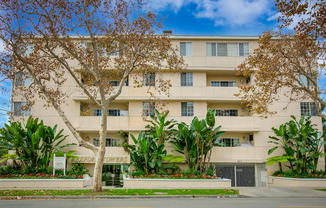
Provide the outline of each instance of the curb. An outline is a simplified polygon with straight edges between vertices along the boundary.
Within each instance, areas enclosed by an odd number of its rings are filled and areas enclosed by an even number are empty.
[[[93,196],[58,196],[52,195],[54,196],[0,196],[0,200],[19,200],[46,199],[135,199],[156,198],[243,198],[243,196],[239,195],[148,195],[132,196],[134,195],[118,196],[107,196],[103,195]]]

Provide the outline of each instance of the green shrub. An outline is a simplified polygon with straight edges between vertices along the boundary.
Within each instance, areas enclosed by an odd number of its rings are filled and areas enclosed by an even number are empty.
[[[279,171],[275,171],[272,175],[274,176],[282,174],[282,171],[278,170]]]
[[[12,165],[7,165],[5,166],[1,166],[0,169],[0,175],[14,174],[18,174],[22,171],[19,169],[14,168],[14,166]]]
[[[55,170],[55,175],[63,175],[64,174],[63,170]]]
[[[33,173],[45,173],[47,168],[50,163],[51,157],[53,153],[60,152],[62,149],[71,145],[77,145],[75,144],[71,144],[61,145],[67,136],[63,135],[63,129],[57,132],[57,124],[52,129],[52,127],[44,125],[43,122],[36,118],[29,117],[25,126],[24,126],[19,122],[10,122],[0,129],[0,147],[9,150],[14,150],[16,155],[18,155],[14,159],[14,164],[20,163],[24,167],[28,166],[33,169],[34,169]],[[30,171],[29,169],[25,169],[26,172]]]
[[[171,163],[169,164],[164,164],[162,165],[160,170],[159,173],[159,174],[164,175],[172,175],[181,173],[181,169],[177,164]]]
[[[273,175],[274,176],[282,177],[297,178],[325,178],[326,176],[326,172],[325,172],[321,170],[314,173],[307,173],[297,174],[295,171],[289,170],[284,172],[278,171],[274,172]]]
[[[186,176],[193,175],[194,175],[198,176],[203,174],[199,171],[196,171],[192,169],[191,170],[187,170],[181,173]]]
[[[146,174],[145,173],[143,170],[138,170],[133,172],[132,171],[132,175],[131,173],[132,177],[138,176],[142,176]]]
[[[84,164],[82,164],[76,163],[78,164],[74,164],[74,165],[71,169],[67,171],[67,175],[81,175],[88,174],[89,170],[87,169],[86,168]]]
[[[0,148],[0,158],[2,158],[2,156],[8,154],[8,149],[4,149]]]
[[[210,168],[206,170],[206,175],[210,176],[214,176],[214,170],[211,168]]]

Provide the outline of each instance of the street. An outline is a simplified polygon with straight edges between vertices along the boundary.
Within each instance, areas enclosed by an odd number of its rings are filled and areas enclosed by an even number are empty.
[[[79,199],[45,200],[6,200],[0,201],[0,208],[27,208],[31,207],[36,208],[99,208],[164,208],[199,208],[203,207],[208,208],[237,208],[241,207],[260,208],[326,208],[326,198],[219,198],[215,199],[211,198],[187,198],[162,198],[164,199],[154,198],[150,199],[94,199],[93,200],[87,199]]]

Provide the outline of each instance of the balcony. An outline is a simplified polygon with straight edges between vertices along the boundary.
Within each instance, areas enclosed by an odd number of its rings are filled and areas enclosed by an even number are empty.
[[[148,87],[142,87],[138,88],[130,87],[123,87],[122,92],[116,100],[141,100],[148,99],[151,95],[147,91],[153,92],[156,97],[163,100],[181,100],[179,99],[186,100],[235,100],[239,101],[240,99],[233,95],[239,92],[239,88],[235,87],[217,87],[203,86],[185,87],[177,86],[170,88],[170,96],[168,96],[163,93],[161,94],[155,93],[154,88],[149,89]],[[77,101],[86,101],[87,97],[80,91],[76,91],[73,95],[73,99]]]
[[[77,128],[75,128],[79,131],[96,131],[100,130],[101,122],[101,116],[81,116],[79,117],[78,118],[78,124],[76,124]],[[109,116],[108,119],[107,125],[108,131],[118,131],[122,129],[125,129],[129,127],[129,117],[127,116]]]
[[[215,117],[216,122],[216,126],[222,125],[222,126],[221,130],[226,131],[257,131],[261,129],[262,127],[262,123],[261,118],[257,117],[247,116],[239,116],[237,117]],[[179,117],[174,119],[178,120],[176,121],[185,122],[186,124],[190,124],[193,118],[194,117]],[[199,119],[204,119],[204,117],[199,117]]]
[[[260,117],[244,116],[241,116],[237,117],[215,117],[216,121],[216,126],[221,125],[222,125],[222,129],[220,130],[227,131],[233,131],[246,132],[259,131],[262,127],[262,122]],[[149,124],[145,121],[140,117],[130,117],[130,127],[137,128],[142,128]],[[194,117],[183,117],[179,116],[181,117],[169,117],[169,119],[172,118],[178,121],[179,122],[183,122],[187,124],[190,124],[193,118]],[[204,117],[197,117],[200,119],[204,119]]]
[[[181,98],[184,97],[188,97],[191,99],[201,98],[207,100],[239,100],[234,94],[238,93],[239,92],[239,88],[235,87],[221,87],[200,86],[196,87],[171,87],[170,90],[172,99],[173,97],[177,97]]]
[[[105,157],[104,159],[104,163],[130,163],[130,157],[128,153],[122,148],[124,147],[106,147]],[[84,148],[78,148],[76,154],[79,158],[73,160],[83,163],[95,163],[95,158],[94,154],[91,150]]]
[[[252,146],[254,147],[214,147],[212,151],[211,162],[226,163],[257,163],[255,162],[260,163],[265,161],[268,156],[267,152],[268,152],[269,147],[263,147],[265,146],[258,147]]]
[[[201,69],[202,68],[205,70],[209,68],[216,69],[230,70],[234,70],[237,66],[244,62],[246,57],[239,57],[241,56],[236,57],[218,56],[184,56],[185,63],[188,64],[188,65],[190,69],[195,68]]]

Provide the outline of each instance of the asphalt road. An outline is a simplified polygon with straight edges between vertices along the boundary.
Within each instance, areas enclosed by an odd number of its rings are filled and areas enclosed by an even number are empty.
[[[241,207],[260,208],[326,208],[326,198],[221,198],[217,199],[209,198],[189,199],[181,198],[176,199],[170,198],[161,199],[155,198],[157,199],[94,199],[79,199],[45,200],[4,200],[0,201],[0,208],[31,208],[29,207],[38,208],[123,208],[195,208],[237,208]]]

